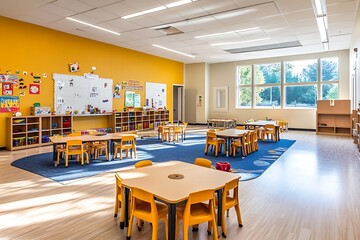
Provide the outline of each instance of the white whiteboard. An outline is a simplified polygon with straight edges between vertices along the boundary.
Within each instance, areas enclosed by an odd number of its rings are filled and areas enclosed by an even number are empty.
[[[113,80],[111,79],[98,78],[97,75],[94,75],[90,78],[85,78],[84,76],[80,76],[61,74],[53,74],[54,84],[54,109],[57,114],[64,114],[68,111],[81,113],[86,110],[87,106],[90,105],[95,108],[99,108],[101,112],[105,111],[110,113],[112,110],[112,88]]]
[[[156,83],[146,82],[146,106],[151,107],[157,108],[161,108],[166,107],[166,84]]]

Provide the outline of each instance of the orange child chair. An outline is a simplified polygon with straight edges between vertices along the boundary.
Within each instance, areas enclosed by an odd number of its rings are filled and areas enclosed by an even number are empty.
[[[167,205],[163,204],[164,203],[155,202],[153,194],[150,193],[141,189],[136,188],[132,188],[131,207],[130,217],[127,236],[127,240],[131,239],[131,234],[133,222],[134,217],[138,218],[139,222],[141,220],[152,223],[152,240],[157,240],[158,228],[158,224],[159,220],[163,220],[165,222],[166,240],[168,235],[168,224],[167,217],[168,209]]]
[[[218,152],[222,151],[221,150],[221,146],[224,145],[224,149],[226,149],[226,143],[224,139],[222,139],[218,138],[215,132],[212,132],[208,131],[207,134],[206,138],[205,155],[207,155],[209,146],[214,146],[215,148],[215,155],[217,158]]]
[[[116,157],[119,150],[120,154],[120,161],[122,158],[122,154],[125,149],[126,155],[127,158],[128,156],[129,151],[134,152],[134,156],[136,159],[136,149],[135,136],[133,135],[125,135],[121,137],[120,143],[116,143],[115,146],[114,156]]]
[[[176,239],[178,239],[179,225],[179,220],[183,220],[183,240],[188,240],[188,229],[190,226],[197,225],[201,223],[208,222],[208,234],[211,235],[211,226],[213,229],[213,239],[218,240],[217,226],[216,221],[215,213],[215,209],[214,190],[206,190],[198,192],[191,193],[186,203],[179,206],[176,211],[177,218],[176,231]]]

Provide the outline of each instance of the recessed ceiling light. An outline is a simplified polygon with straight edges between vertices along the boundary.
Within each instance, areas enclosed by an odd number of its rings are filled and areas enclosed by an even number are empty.
[[[250,40],[241,41],[237,42],[228,42],[216,43],[210,45],[212,46],[218,46],[229,45],[238,44],[252,42],[266,40],[272,39],[269,37],[266,38],[262,38]]]
[[[113,31],[97,26],[96,26],[92,24],[81,21],[70,17],[66,17],[67,20],[70,20],[81,24],[95,28],[101,30],[117,35],[120,35],[120,33]]]
[[[217,36],[230,34],[235,33],[249,31],[260,29],[259,27],[255,27],[251,28],[243,29],[231,31],[218,33],[211,34],[199,36],[194,37],[198,39],[200,38],[204,38]]]
[[[183,55],[188,57],[195,58],[195,56],[193,55],[188,54],[184,53],[171,49],[155,44],[152,44],[152,46],[156,47],[172,52]]]
[[[169,4],[154,8],[138,12],[128,15],[122,17],[122,19],[127,19],[143,15],[159,11],[166,9],[175,7],[179,6],[193,2],[198,1],[196,0],[181,0],[176,2],[170,3]]]

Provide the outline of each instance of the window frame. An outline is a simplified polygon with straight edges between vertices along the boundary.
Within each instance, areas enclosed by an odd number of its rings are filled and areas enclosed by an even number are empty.
[[[314,108],[312,107],[286,107],[286,86],[306,86],[315,85],[316,89],[316,95],[317,99],[314,101],[323,99],[322,95],[323,93],[322,89],[323,85],[333,84],[337,84],[338,88],[338,100],[340,95],[340,70],[339,68],[340,64],[340,60],[339,56],[327,56],[329,57],[324,57],[304,59],[283,61],[277,62],[246,64],[242,65],[240,64],[236,65],[236,88],[235,92],[236,100],[236,105],[235,109],[300,109],[316,109],[316,104]],[[317,64],[317,81],[311,82],[298,82],[286,83],[286,78],[285,63],[290,62],[301,61],[305,61],[307,60],[316,60]],[[275,64],[280,62],[280,83],[262,84],[255,84],[256,70],[255,66],[266,64]],[[256,91],[257,87],[271,87],[273,86],[280,87],[280,105],[275,107],[271,106],[256,106]],[[337,60],[337,66],[338,74],[337,80],[322,81],[322,60],[327,59],[334,59],[335,57]],[[241,87],[250,87],[252,92],[251,101],[250,106],[239,106],[239,95]],[[240,83],[238,74],[239,74],[238,68],[245,67],[250,67],[251,67],[252,80],[251,84],[247,84],[241,85]]]

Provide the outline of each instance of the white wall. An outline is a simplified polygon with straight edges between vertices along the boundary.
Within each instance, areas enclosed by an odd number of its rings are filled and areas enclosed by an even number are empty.
[[[283,57],[235,62],[218,63],[209,65],[209,83],[207,86],[206,75],[207,69],[206,64],[189,64],[185,65],[186,72],[185,77],[185,82],[186,88],[196,88],[199,95],[204,93],[204,102],[209,109],[208,114],[205,109],[196,113],[197,119],[197,123],[204,123],[209,118],[236,118],[238,123],[244,122],[249,119],[262,119],[266,118],[277,119],[283,119],[288,121],[291,128],[312,129],[316,129],[316,109],[236,109],[235,106],[236,87],[235,89],[236,77],[236,65],[242,65],[272,63],[276,62],[287,61],[323,58],[330,57],[339,57],[339,99],[350,99],[349,52],[347,49],[342,51],[331,51],[322,53]],[[214,102],[213,87],[228,86],[229,90],[229,111],[225,112],[216,111],[214,107]]]
[[[209,83],[208,64],[204,63],[197,63],[195,64],[185,64],[185,85],[186,91],[188,90],[195,91],[197,96],[196,100],[192,103],[185,103],[188,104],[195,104],[195,109],[192,105],[190,108],[195,110],[195,112],[191,113],[187,111],[186,114],[195,114],[196,123],[206,123],[209,109],[208,106],[208,95]],[[201,105],[199,104],[198,99],[201,95],[202,101]],[[186,119],[195,119],[192,117],[186,116]],[[184,106],[187,108],[189,106]]]
[[[350,67],[349,69],[351,74],[355,73],[354,72],[354,66],[356,63],[356,77],[357,77],[355,86],[356,96],[354,96],[354,105],[356,108],[360,108],[360,7],[358,7],[358,9],[355,26],[354,27],[354,31],[352,37],[352,41],[350,51]],[[355,47],[356,49],[357,47],[357,59],[355,59],[355,55],[353,51]]]

